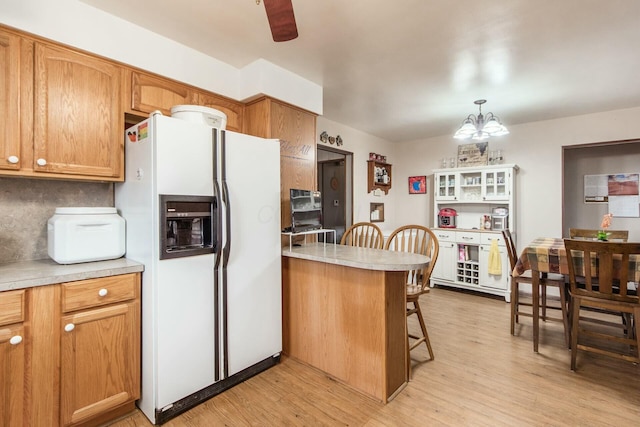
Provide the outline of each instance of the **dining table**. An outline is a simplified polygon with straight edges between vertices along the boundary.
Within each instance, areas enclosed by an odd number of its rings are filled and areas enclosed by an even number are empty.
[[[531,271],[532,283],[533,339],[533,346],[534,352],[538,352],[539,333],[540,283],[540,278],[543,273],[552,273],[565,275],[568,283],[568,261],[563,238],[540,237],[535,239],[524,248],[517,261],[512,274],[515,278],[529,270]],[[636,283],[640,282],[640,256],[632,255],[629,260],[630,275]],[[583,264],[585,260],[576,260],[577,275],[584,274]],[[595,259],[591,259],[592,265],[592,271],[596,271],[596,264]],[[583,254],[575,251],[573,255],[574,259]],[[565,322],[565,329],[570,326]]]

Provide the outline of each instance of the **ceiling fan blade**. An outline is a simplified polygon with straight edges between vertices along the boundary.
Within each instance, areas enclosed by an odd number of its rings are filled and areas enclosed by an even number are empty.
[[[288,41],[297,38],[298,36],[297,28],[292,4],[292,0],[263,0],[274,42]]]

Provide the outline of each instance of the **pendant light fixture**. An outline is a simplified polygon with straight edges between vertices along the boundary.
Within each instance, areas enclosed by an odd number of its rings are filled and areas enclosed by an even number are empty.
[[[491,136],[499,136],[508,134],[509,132],[505,126],[500,122],[499,118],[492,113],[491,112],[484,116],[481,109],[483,104],[487,102],[485,99],[480,99],[473,102],[478,105],[479,113],[477,116],[470,114],[463,122],[461,126],[454,135],[454,138],[463,140],[467,139],[471,139],[480,141],[488,139]]]

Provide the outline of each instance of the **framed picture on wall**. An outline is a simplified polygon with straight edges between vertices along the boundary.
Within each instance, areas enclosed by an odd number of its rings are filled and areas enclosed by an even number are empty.
[[[426,194],[426,176],[412,176],[408,178],[409,194]]]

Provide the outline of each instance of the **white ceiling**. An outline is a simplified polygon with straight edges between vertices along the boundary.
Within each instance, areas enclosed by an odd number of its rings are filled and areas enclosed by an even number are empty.
[[[640,106],[640,0],[292,0],[300,37],[292,41],[279,43],[272,41],[263,4],[257,6],[255,0],[82,0],[87,3],[240,68],[259,58],[263,58],[322,86],[324,91],[324,114],[326,118],[394,142],[452,134],[467,115],[478,111],[473,101],[480,98],[488,99],[482,112],[493,112],[507,125],[630,107]]]

